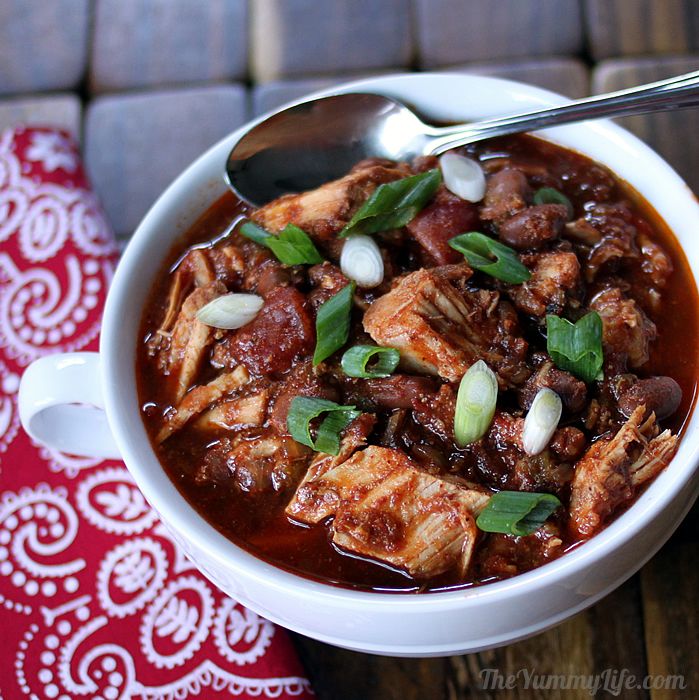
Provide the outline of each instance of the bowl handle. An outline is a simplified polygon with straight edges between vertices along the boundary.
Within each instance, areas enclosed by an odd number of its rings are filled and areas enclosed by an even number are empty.
[[[18,396],[20,420],[25,431],[38,443],[74,455],[119,459],[119,453],[106,418],[102,394],[99,353],[93,352],[75,352],[49,355],[35,360],[26,370],[21,379]]]

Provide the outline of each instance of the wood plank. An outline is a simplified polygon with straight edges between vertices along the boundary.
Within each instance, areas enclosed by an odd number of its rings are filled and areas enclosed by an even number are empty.
[[[699,50],[699,4],[694,0],[585,0],[584,13],[588,40],[593,57],[598,60],[606,57],[628,55],[682,53]]]
[[[591,633],[591,644],[595,673],[603,673],[606,669],[619,670],[626,669],[637,677],[642,677],[647,671],[647,664],[642,617],[642,600],[640,584],[640,576],[636,575],[589,610],[586,615]],[[646,690],[624,690],[624,698],[646,700],[650,697]]]
[[[307,671],[319,700],[427,700],[446,700],[445,673],[446,659],[419,659],[384,657],[358,653],[341,649],[294,634],[292,640]]]
[[[582,700],[590,697],[589,691],[584,687],[566,689],[556,686],[556,676],[588,676],[603,673],[606,668],[628,668],[632,673],[642,676],[646,673],[638,579],[634,578],[591,609],[540,635],[506,647],[461,657],[452,657],[449,661],[447,682],[450,700],[490,700],[495,697],[499,700]],[[496,669],[504,676],[518,674],[514,688],[492,689],[483,688],[486,669]],[[526,673],[538,676],[552,676],[548,690],[542,678],[535,688],[533,681],[526,687]],[[649,700],[646,691],[635,691],[624,696],[630,700]]]
[[[300,0],[256,0],[249,5],[251,14],[249,31],[251,72],[257,83],[289,77],[303,77],[386,68],[407,68],[412,57],[411,0],[383,0],[377,5],[376,0],[335,0],[331,2]]]
[[[519,57],[525,58],[550,55],[575,55],[582,49],[583,35],[580,3],[576,0],[470,0],[415,0],[414,7],[418,61],[419,67],[428,69],[471,61],[480,61]]]
[[[651,691],[651,700],[673,700],[679,697],[697,697],[699,693],[699,667],[696,662],[699,657],[699,607],[697,603],[697,592],[699,588],[699,572],[696,563],[699,558],[699,538],[688,542],[676,536],[644,568],[641,575],[644,606],[644,622],[649,674],[660,683],[662,677],[683,675],[686,689],[658,688]]]
[[[699,542],[699,502],[696,502],[672,538],[672,542],[691,542],[695,543]]]
[[[247,90],[239,84],[201,86],[174,90],[121,93],[93,99],[87,107],[84,132],[86,166],[95,190],[102,202],[117,237],[126,238],[131,234],[151,205],[173,179],[192,161],[218,140],[246,121],[248,105]]]
[[[547,57],[541,59],[472,63],[450,68],[449,71],[469,73],[509,79],[528,83],[563,94],[572,98],[580,98],[589,94],[590,86],[590,75],[587,67],[580,59],[568,57]]]
[[[94,4],[89,72],[89,84],[93,93],[142,87],[156,87],[245,78],[247,67],[247,0],[212,0],[197,3],[190,0],[170,0],[163,2],[148,0],[100,0]]]
[[[699,109],[694,108],[680,111],[637,116],[622,119],[618,122],[632,131],[656,150],[673,166],[695,191],[699,193],[699,170],[696,166],[699,161],[699,140],[695,137],[699,129]],[[699,69],[699,55],[676,57],[612,60],[604,62],[597,67],[593,74],[593,92],[597,93],[616,90],[673,76]]]
[[[0,9],[0,93],[40,92],[47,90],[63,90],[77,87],[83,76],[87,62],[87,48],[89,31],[90,3],[86,0],[55,0],[49,3],[42,0],[1,0]]]

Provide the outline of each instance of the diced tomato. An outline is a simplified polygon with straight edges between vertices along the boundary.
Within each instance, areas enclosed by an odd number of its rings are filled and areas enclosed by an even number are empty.
[[[251,373],[259,375],[268,375],[286,372],[291,368],[296,359],[312,352],[315,344],[315,330],[311,315],[307,309],[304,295],[293,287],[279,287],[266,296],[264,307],[253,321],[240,329],[225,342],[227,355],[245,365]]]
[[[451,238],[474,229],[478,223],[478,211],[476,205],[467,202],[452,194],[447,189],[441,189],[437,194],[434,201],[417,215],[407,226],[409,232],[425,251],[428,263],[440,265],[460,262],[463,258],[462,254],[451,248],[448,243]]]

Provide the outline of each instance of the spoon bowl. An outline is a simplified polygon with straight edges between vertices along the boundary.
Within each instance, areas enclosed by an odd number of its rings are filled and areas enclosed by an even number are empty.
[[[254,205],[261,205],[287,193],[308,190],[346,174],[358,161],[368,157],[385,158],[393,160],[409,159],[420,153],[426,142],[425,131],[430,129],[407,107],[389,97],[368,93],[350,93],[321,98],[299,104],[277,113],[252,128],[237,143],[228,157],[226,170],[228,183],[241,198]]]

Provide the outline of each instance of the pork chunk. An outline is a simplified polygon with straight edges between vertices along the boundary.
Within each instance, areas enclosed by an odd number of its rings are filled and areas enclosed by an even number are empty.
[[[580,454],[585,444],[584,434],[576,428],[568,427],[556,429],[548,447],[533,457],[524,452],[523,439],[524,418],[497,409],[490,427],[484,438],[468,446],[468,450],[478,462],[478,480],[498,488],[521,491],[546,492],[562,495],[567,492],[572,475],[572,465],[570,461]]]
[[[585,218],[592,227],[601,234],[601,239],[592,247],[585,265],[585,277],[588,282],[592,282],[603,269],[616,266],[621,262],[639,258],[639,253],[636,240],[638,231],[636,226],[637,220],[629,206],[624,201],[611,204],[605,203],[596,203],[587,212]]]
[[[313,366],[310,360],[302,363],[297,363],[276,390],[270,414],[270,422],[280,435],[287,433],[287,416],[292,400],[298,396],[320,398],[333,401],[338,401],[340,397],[337,389],[329,383],[321,368]]]
[[[197,466],[194,478],[198,486],[219,486],[227,489],[234,487],[246,493],[256,494],[286,491],[296,487],[310,458],[311,451],[288,436],[278,436],[267,430],[263,430],[259,434],[242,436],[224,437],[207,448],[206,454]]]
[[[207,350],[213,339],[213,329],[196,319],[196,313],[209,302],[227,292],[226,288],[220,281],[212,281],[201,287],[194,289],[184,301],[174,324],[168,345],[162,348],[166,370],[173,383],[173,404],[181,401],[188,389],[192,386],[201,367]]]
[[[364,328],[379,345],[396,348],[400,351],[402,363],[406,368],[440,376],[449,381],[459,381],[468,368],[481,358],[496,372],[502,387],[518,384],[529,375],[524,361],[528,343],[520,336],[515,312],[505,303],[501,301],[498,292],[484,290],[468,291],[456,286],[471,274],[467,266],[446,266],[441,268],[422,269],[403,277],[391,291],[378,299],[369,307],[364,317]],[[456,268],[462,268],[461,279],[455,276]]]
[[[404,454],[397,450],[374,446],[370,446],[336,467],[326,471],[316,479],[303,482],[287,508],[287,514],[299,521],[314,524],[334,514],[332,526],[334,544],[347,551],[380,561],[405,571],[415,578],[429,578],[454,568],[462,575],[468,569],[477,533],[474,517],[488,503],[489,495],[431,475],[422,471]]]
[[[637,303],[632,299],[627,298],[619,288],[609,288],[595,295],[590,304],[590,308],[598,312],[602,320],[603,326],[603,341],[605,356],[609,353],[623,358],[627,358],[629,366],[636,368],[645,364],[649,358],[649,345],[657,336],[656,326],[646,315]]]
[[[211,283],[216,279],[211,262],[205,253],[198,249],[192,249],[184,257],[174,273],[168,296],[168,305],[161,325],[156,333],[161,337],[169,335],[180,311],[184,299],[193,287],[203,287]]]
[[[337,467],[346,461],[359,449],[366,445],[366,440],[373,430],[377,420],[375,415],[370,413],[362,413],[347,426],[343,432],[340,444],[340,448],[337,455],[318,453],[313,459],[305,475],[299,488],[307,484],[316,482],[327,472]],[[328,512],[327,517],[332,513]]]
[[[265,423],[270,393],[270,388],[264,388],[257,392],[250,392],[243,396],[238,396],[221,401],[212,408],[208,409],[195,421],[194,425],[197,429],[210,430],[220,429],[231,430],[243,428],[260,427]]]
[[[394,374],[388,377],[371,379],[357,379],[343,376],[344,392],[347,403],[358,405],[362,409],[375,411],[379,409],[408,409],[412,407],[415,401],[423,397],[431,397],[437,391],[438,385],[436,380],[422,376],[414,376],[402,374]]]
[[[316,189],[305,193],[286,195],[277,199],[258,210],[252,216],[254,221],[269,231],[279,232],[289,223],[299,226],[313,238],[321,242],[329,241],[347,224],[353,215],[379,185],[409,176],[411,172],[407,164],[389,164],[388,162],[364,161],[357,164],[349,174],[340,179],[327,183]]]
[[[530,269],[532,274],[529,280],[521,284],[510,287],[509,292],[516,307],[525,313],[537,317],[544,317],[547,313],[561,314],[569,298],[577,289],[581,283],[580,266],[576,254],[565,250],[524,256],[523,261]]]
[[[644,233],[638,235],[638,243],[640,250],[642,260],[641,267],[648,277],[652,285],[660,289],[664,287],[673,271],[673,264],[671,259],[668,254],[664,251],[661,245],[656,242],[648,235]]]
[[[313,288],[308,297],[309,304],[315,311],[324,303],[350,283],[350,281],[341,271],[339,267],[325,260],[322,264],[315,265],[308,270],[308,277]]]
[[[429,394],[422,394],[413,401],[413,416],[414,420],[435,435],[441,440],[447,442],[454,442],[454,418],[456,407],[456,395],[453,389],[448,385],[443,385],[438,392]]]
[[[270,431],[265,431],[256,437],[237,440],[227,456],[227,464],[234,481],[241,490],[252,493],[275,491],[279,492],[295,486],[300,479],[309,460],[311,451],[288,436],[280,436]]]
[[[219,400],[225,395],[236,391],[246,384],[250,378],[246,368],[241,366],[232,371],[221,375],[207,384],[194,387],[173,410],[168,413],[164,424],[156,438],[157,443],[162,442],[184,426],[195,416],[200,414]]]
[[[669,463],[675,452],[678,439],[667,430],[660,434],[654,414],[644,419],[645,407],[640,405],[615,435],[598,439],[587,451],[575,467],[570,500],[570,528],[580,538],[589,538],[599,530],[619,507],[632,500],[639,486],[657,476]]]

